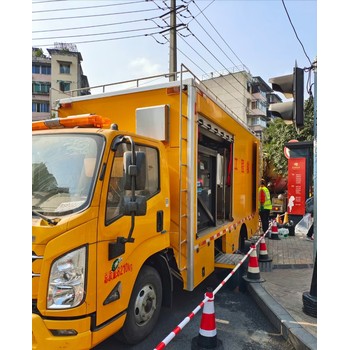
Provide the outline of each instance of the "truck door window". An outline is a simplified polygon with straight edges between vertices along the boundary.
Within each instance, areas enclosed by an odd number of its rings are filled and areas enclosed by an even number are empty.
[[[130,145],[126,143],[120,144],[115,152],[112,166],[109,181],[106,210],[106,223],[107,225],[123,215],[123,199],[125,195],[129,195],[130,193],[124,189],[124,173],[125,171],[123,161],[123,153],[130,150]],[[160,181],[159,174],[159,154],[156,148],[140,145],[136,145],[136,151],[141,151],[146,153],[146,185],[144,190],[137,190],[135,194],[146,196],[147,200],[159,192],[159,185]]]

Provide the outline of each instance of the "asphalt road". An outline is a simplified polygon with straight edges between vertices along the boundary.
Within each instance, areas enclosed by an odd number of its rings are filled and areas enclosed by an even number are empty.
[[[246,290],[244,283],[239,281],[239,269],[216,294],[214,301],[217,334],[217,338],[222,344],[222,348],[228,350],[294,350],[293,346],[286,342],[282,335],[273,327]],[[94,350],[152,350],[187,316],[195,309],[204,298],[208,287],[215,289],[228,274],[230,270],[220,270],[212,275],[192,292],[183,291],[179,283],[175,283],[174,294],[174,301],[172,309],[163,308],[157,325],[151,335],[139,344],[133,346],[122,344],[113,336],[94,348]],[[198,336],[202,312],[202,308],[187,325],[172,340],[165,348],[169,350],[186,350],[191,349],[192,340]]]

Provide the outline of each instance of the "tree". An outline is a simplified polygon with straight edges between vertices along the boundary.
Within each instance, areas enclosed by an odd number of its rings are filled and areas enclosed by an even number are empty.
[[[312,141],[314,136],[314,105],[312,96],[304,102],[304,127],[300,130],[296,130],[294,124],[286,124],[283,119],[277,118],[273,119],[263,133],[263,161],[264,165],[263,174],[264,178],[268,178],[267,173],[268,169],[272,169],[278,176],[286,177],[288,172],[288,165],[287,160],[284,154],[284,147],[287,142],[293,139],[300,141]]]
[[[44,54],[42,49],[40,48],[32,48],[32,55],[35,57],[47,57]]]

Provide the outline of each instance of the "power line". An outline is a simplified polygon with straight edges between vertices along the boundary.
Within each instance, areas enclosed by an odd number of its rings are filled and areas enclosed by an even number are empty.
[[[162,14],[161,16],[156,16],[148,18],[138,19],[121,22],[108,24],[109,25],[113,25],[133,23],[150,20],[154,22],[158,27],[151,27],[135,29],[129,29],[118,31],[111,31],[103,33],[75,34],[77,35],[56,36],[37,38],[33,38],[33,40],[37,40],[69,38],[73,38],[93,36],[102,35],[107,35],[124,33],[136,31],[148,31],[159,28],[164,32],[164,27],[158,25],[154,20],[160,18],[165,15]],[[86,40],[78,42],[75,42],[75,44],[81,44],[107,41],[134,38],[142,36],[153,36],[161,33],[159,31],[155,31],[153,32],[149,32],[144,34],[129,36],[118,37],[112,38],[107,38],[99,40]],[[95,25],[79,27],[65,28],[62,30],[68,30],[92,28],[100,27],[106,25],[100,24],[102,25]],[[117,14],[128,14],[132,13],[150,11],[154,11],[154,9],[147,9],[145,10],[120,12]],[[31,33],[40,33],[54,31],[59,31],[59,29],[48,29],[50,30],[38,31],[34,31]],[[64,19],[72,18],[85,17],[87,16],[77,16],[73,17],[64,17]],[[39,47],[47,46],[49,45],[35,45]],[[91,16],[96,16],[95,14]]]
[[[190,61],[199,69],[205,74],[206,72],[196,63],[190,58],[182,51],[178,48],[179,51]],[[225,91],[229,94],[234,97],[234,96],[214,79],[215,80],[211,80],[219,86]],[[206,82],[201,81],[202,84],[209,90],[210,90],[205,83]],[[232,113],[238,118],[239,118],[237,114],[233,111],[231,110]],[[200,54],[199,56],[201,57]]]
[[[92,25],[83,27],[69,28],[65,28],[61,30],[85,29],[119,24],[125,23],[124,24],[144,21],[149,20],[153,21],[161,30],[141,34],[110,38],[106,38],[99,40],[91,40],[75,41],[74,44],[83,44],[109,41],[135,38],[145,36],[151,36],[159,43],[154,36],[163,35],[165,27],[157,24],[154,20],[161,19],[166,23],[166,27],[170,28],[169,24],[165,21],[170,12],[160,15],[145,19],[133,20],[111,24]],[[196,18],[202,13],[211,26],[225,43],[229,47],[228,45],[209,20],[203,13],[215,0],[214,0],[202,10],[197,5],[193,0],[186,2],[186,6],[182,5],[181,12],[188,11],[191,16],[191,20],[186,24],[179,20],[185,28],[194,18],[198,24],[206,34],[216,45],[227,58],[234,64],[225,52],[204,28]],[[55,36],[43,38],[34,38],[33,40],[46,40],[65,38],[69,38],[88,37],[102,35],[107,35],[144,31],[149,31],[157,28],[153,27],[151,28],[142,28],[129,30],[105,32],[106,33],[95,33],[72,35],[57,37]],[[153,9],[145,9],[145,10],[118,12],[120,13],[112,13],[83,16],[63,17],[59,18],[41,19],[44,20],[54,20],[83,18],[117,14],[130,14],[139,12],[156,11]],[[229,70],[225,66],[201,41],[196,35],[188,29],[191,35],[229,72]],[[242,105],[243,107],[247,107],[237,97],[233,95],[231,89],[227,90],[214,79],[213,82],[219,86]],[[217,72],[214,67],[189,44],[187,42],[180,33],[181,39],[194,50],[195,53],[215,71]],[[192,1],[201,12],[194,16],[188,8]],[[236,90],[244,97],[246,96],[234,86],[226,77],[219,73],[221,78],[225,80],[232,88]],[[202,68],[178,48],[181,53],[204,73],[206,73]],[[153,1],[152,1],[158,8],[158,10],[167,10],[167,4],[163,1],[165,8],[160,6]],[[60,31],[57,29],[48,29],[50,30],[36,31],[37,32],[41,32]],[[51,46],[48,44],[44,45],[35,45],[39,47]],[[238,58],[240,62],[244,65],[235,53],[231,49],[232,53]],[[244,87],[233,74],[232,76]],[[89,6],[89,8],[95,8],[100,6]],[[69,10],[75,10],[78,8],[72,8]],[[51,3],[56,1],[47,1]]]
[[[102,24],[87,26],[76,27],[66,28],[53,29],[43,30],[32,31],[32,33],[43,33],[47,32],[64,31],[81,29],[85,29],[101,27],[117,25],[133,23],[135,23],[150,20],[152,20],[152,18],[148,19],[131,20],[122,22],[121,22],[105,24]],[[160,17],[153,17],[153,19],[158,18]]]
[[[243,63],[237,55],[228,44],[220,34],[209,20],[205,14],[203,12],[205,9],[202,11],[201,12],[208,22],[219,36],[230,50],[240,62],[242,65],[246,67],[244,63]],[[194,0],[192,0],[193,2],[199,10],[201,9],[197,5]],[[212,4],[215,0],[213,0],[208,6]]]
[[[192,45],[191,45],[184,39],[182,39],[187,45],[191,47],[192,50],[196,52],[197,55],[203,59],[203,61],[207,63],[215,72],[219,74],[221,78],[225,80],[231,87],[237,91],[244,97],[246,96],[234,86],[230,81],[226,79],[226,77],[218,72],[207,60],[194,49]],[[231,92],[227,90],[214,79],[212,80],[243,106],[246,107],[246,105],[244,104],[234,96]],[[193,35],[207,50],[209,52],[213,55],[199,39],[193,34]],[[228,71],[229,71],[221,62],[217,59],[218,62]],[[229,75],[231,75],[237,80],[235,76],[231,74]],[[201,69],[205,74],[206,72]]]
[[[82,44],[100,42],[117,40],[128,39],[145,36],[150,36],[154,35],[159,34],[159,32],[155,32],[153,33],[140,34],[138,35],[129,36],[114,38],[105,39],[95,40],[83,41],[77,42],[79,41],[74,41],[74,44]],[[52,45],[52,43],[48,44],[44,44],[36,45],[36,47],[47,47]]]
[[[105,35],[116,34],[132,32],[138,31],[149,30],[157,29],[157,27],[152,27],[150,28],[142,28],[125,30],[112,32],[99,33],[81,34],[71,35],[56,37],[50,37],[36,38],[32,38],[32,40],[37,40],[56,39],[61,39],[79,37],[85,37],[94,36]]]
[[[245,86],[236,78],[236,76],[231,73],[227,67],[215,57],[211,51],[207,49],[206,45],[203,44],[198,38],[188,27],[188,25],[195,17],[188,8],[186,5],[186,10],[191,14],[192,20],[185,25],[180,18],[179,20],[187,29],[196,40],[216,59],[230,74],[245,90]],[[184,35],[180,34],[180,38],[189,46],[190,46],[193,51],[216,72],[220,75],[220,77],[226,81],[229,85],[245,98],[247,97],[234,85],[228,80],[227,80],[225,76],[221,74],[201,55],[195,50],[193,46],[188,43],[184,38],[183,40]],[[241,105],[246,108],[246,105],[230,92],[223,87],[214,79],[213,81],[220,86]],[[222,51],[225,55],[225,53],[216,42],[210,35],[197,20],[196,21],[200,26],[203,30],[218,47]],[[186,55],[177,47],[178,52],[179,51],[194,64],[204,73],[207,73],[202,69],[192,60]],[[157,43],[164,45],[166,43],[163,43],[158,40],[153,36],[152,36]],[[164,21],[168,27],[170,25],[165,21],[168,19],[163,17],[165,16],[161,16],[163,21]],[[205,10],[200,10],[197,5],[195,6],[201,11],[197,16]],[[163,35],[163,36],[168,43],[170,41]],[[235,65],[230,58],[226,55],[227,58]],[[208,7],[213,1],[204,9],[207,9]],[[195,1],[191,0],[188,4]]]
[[[59,2],[70,1],[68,0],[45,0],[41,1],[33,1],[32,4],[48,3],[53,2]]]
[[[206,47],[190,29],[188,29],[188,23],[187,25],[187,29],[196,40],[215,58],[234,79],[245,89],[246,87],[238,80],[234,74],[230,73],[229,69]],[[198,55],[215,71],[234,89],[245,98],[246,96],[239,90],[238,90],[236,86],[232,85],[230,81],[226,79],[224,75],[220,74],[214,67],[210,65],[208,61],[202,56],[190,45],[183,39],[187,45],[189,45],[192,49]],[[211,36],[197,20],[195,21],[199,24],[202,29],[217,46],[226,56],[231,62],[235,65],[232,61],[225,53],[217,43]],[[245,107],[245,104],[244,104],[233,95],[229,92],[227,91],[230,95],[242,105]],[[195,18],[192,14],[188,8],[187,10],[191,15],[194,20]],[[201,11],[199,7],[196,5],[199,10],[202,12],[200,12],[201,14],[204,10]],[[211,26],[215,29],[213,25]],[[180,19],[181,23],[183,22]],[[241,63],[244,65],[242,62]]]
[[[83,7],[67,8],[63,8],[44,10],[32,11],[33,15],[35,13],[44,13],[51,12],[64,11],[79,10],[97,8],[101,8],[114,6],[127,5],[139,3],[144,1],[142,0],[133,2],[130,1],[126,3],[107,4],[105,5],[87,6]],[[36,2],[32,3],[35,4],[35,3]]]
[[[39,21],[59,20],[74,19],[85,18],[98,17],[105,16],[118,15],[122,15],[136,13],[152,11],[154,11],[154,9],[145,9],[143,10],[128,11],[122,12],[111,13],[99,14],[87,15],[77,16],[67,17],[49,18],[33,19],[32,22]]]
[[[221,51],[231,62],[233,65],[237,67],[233,61],[230,58],[218,44],[211,36],[206,30],[198,21],[196,18],[196,21],[200,26],[203,30],[209,37],[214,43]],[[244,87],[244,85],[233,75],[232,75],[237,82]],[[213,25],[211,26],[216,30]],[[205,17],[209,22],[211,24],[209,20]],[[245,66],[242,61],[243,66]],[[223,65],[221,62],[219,63]],[[197,40],[199,40],[198,37]],[[225,69],[227,69],[226,66]],[[198,7],[197,4],[196,6]],[[217,30],[216,32],[218,33]],[[202,45],[204,46],[203,43]],[[212,54],[210,51],[209,52]]]
[[[299,38],[294,26],[292,22],[287,9],[285,5],[284,0],[281,0],[286,13],[290,23],[292,27],[296,37],[302,47],[303,50],[305,55],[309,61],[310,65],[312,65],[312,63],[309,57],[306,52],[303,44]]]

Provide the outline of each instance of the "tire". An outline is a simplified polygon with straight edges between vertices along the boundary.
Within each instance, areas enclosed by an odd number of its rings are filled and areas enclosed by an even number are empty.
[[[246,235],[241,233],[240,235],[239,246],[239,250],[244,254],[245,254],[249,251],[251,243],[250,241],[245,238],[247,237]]]
[[[246,254],[247,254],[251,247],[251,241],[249,240],[245,240],[244,243],[243,253]]]
[[[160,314],[162,301],[162,286],[161,279],[157,270],[152,267],[145,265],[141,269],[134,286],[128,308],[125,322],[123,327],[117,335],[118,339],[127,344],[137,344],[151,333],[158,320]]]

